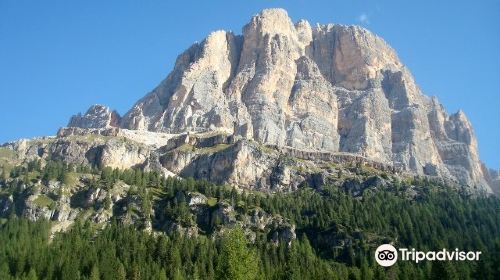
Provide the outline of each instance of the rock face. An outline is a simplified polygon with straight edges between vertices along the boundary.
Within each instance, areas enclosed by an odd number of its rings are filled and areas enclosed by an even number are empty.
[[[500,171],[496,170],[496,171],[491,170],[491,175],[492,181],[491,185],[494,192],[498,195],[500,195]]]
[[[483,164],[483,172],[488,175],[487,176],[486,179],[490,186],[491,186],[492,190],[496,195],[500,196],[500,170],[487,169]]]
[[[489,187],[478,157],[477,144],[472,126],[462,111],[449,116],[436,99],[425,96],[417,86],[414,79],[392,48],[382,39],[361,27],[330,24],[313,27],[306,21],[302,20],[294,24],[283,9],[267,9],[253,17],[243,29],[242,35],[221,31],[212,32],[203,42],[194,44],[178,57],[173,70],[159,86],[136,103],[123,118],[101,106],[94,106],[83,116],[74,116],[68,126],[91,128],[118,126],[126,129],[168,133],[219,131],[254,140],[260,143],[319,151],[352,153],[420,174],[454,178],[466,185]]]
[[[79,114],[72,116],[68,124],[68,127],[93,128],[115,127],[119,126],[120,118],[119,114],[115,111],[111,112],[109,108],[105,106],[99,105],[92,105],[83,116]]]

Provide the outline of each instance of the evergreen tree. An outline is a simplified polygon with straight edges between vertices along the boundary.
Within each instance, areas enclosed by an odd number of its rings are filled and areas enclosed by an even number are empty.
[[[168,280],[165,269],[163,268],[162,267],[159,273],[159,275],[157,279],[160,280]]]
[[[258,271],[258,263],[256,253],[247,247],[247,241],[241,228],[236,228],[225,234],[221,241],[221,247],[220,257],[218,265],[218,271],[217,278],[220,279],[240,280],[247,279],[256,279]]]
[[[459,279],[459,277],[450,262],[442,261],[437,261],[432,263],[432,265],[431,278],[436,280],[447,279],[452,280]]]
[[[185,279],[180,269],[181,268],[177,268],[177,270],[176,268],[173,276],[173,280],[183,280]]]
[[[100,274],[98,266],[94,264],[92,267],[91,272],[89,279],[90,280],[100,280]]]
[[[116,279],[119,280],[125,280],[126,278],[126,273],[124,265],[120,262],[118,262],[116,275]]]
[[[29,273],[28,274],[25,279],[28,280],[38,280],[38,279],[37,275],[34,269],[30,269]]]

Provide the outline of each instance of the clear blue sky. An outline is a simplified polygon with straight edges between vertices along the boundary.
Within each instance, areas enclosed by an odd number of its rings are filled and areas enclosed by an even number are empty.
[[[177,55],[193,43],[201,40],[211,31],[219,29],[232,30],[239,34],[243,25],[261,9],[271,7],[285,7],[294,21],[304,18],[313,23],[328,23],[361,24],[381,36],[395,48],[403,62],[407,65],[426,94],[437,96],[450,113],[462,108],[472,121],[478,136],[481,158],[490,166],[500,169],[500,1],[381,1],[326,0],[322,1],[142,1],[51,1],[0,0],[0,142],[26,137],[56,134],[57,128],[65,125],[72,114],[85,110],[93,103],[106,104],[123,114],[142,96],[157,85],[170,71]]]

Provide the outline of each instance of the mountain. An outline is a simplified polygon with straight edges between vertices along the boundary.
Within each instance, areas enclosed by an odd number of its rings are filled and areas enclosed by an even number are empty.
[[[50,143],[44,146],[29,144],[23,146],[15,143],[9,146],[26,155],[26,149],[49,151],[45,156],[80,162],[106,164],[123,168],[136,166],[158,168],[164,171],[222,183],[230,183],[245,187],[273,187],[272,182],[258,183],[263,177],[270,181],[273,176],[295,177],[293,174],[275,174],[269,171],[280,165],[280,155],[287,154],[312,154],[334,157],[355,158],[418,175],[444,178],[487,192],[493,191],[478,156],[477,141],[471,124],[462,111],[448,115],[437,99],[424,96],[409,71],[399,59],[396,53],[384,40],[361,27],[332,24],[312,26],[303,19],[294,24],[283,9],[267,9],[254,16],[239,35],[224,31],[213,32],[204,40],[191,46],[178,57],[173,70],[156,88],[141,99],[123,116],[101,105],[92,106],[85,115],[72,116],[67,128],[60,129],[57,147]],[[105,135],[122,136],[139,145],[116,141],[110,145],[106,139],[99,147],[92,143],[73,143],[69,136],[94,134],[101,135],[104,130]],[[220,145],[208,157],[178,149],[173,153],[166,152],[186,143],[192,145],[207,148],[207,144]],[[258,144],[277,148],[278,153],[267,158],[257,152]],[[294,187],[302,182],[292,179]],[[201,174],[202,165],[206,167],[205,174]],[[213,137],[205,141],[207,134]]]
[[[331,24],[312,27],[304,19],[294,24],[283,9],[268,9],[254,16],[240,35],[218,30],[180,54],[172,71],[156,88],[141,99],[123,116],[103,105],[92,105],[85,114],[74,115],[56,135],[16,141],[0,145],[0,279],[404,279],[500,279],[500,199],[490,193],[500,194],[500,172],[488,168],[479,160],[476,140],[472,126],[462,111],[449,115],[437,99],[425,96],[396,54],[382,39],[360,27]],[[466,250],[482,252],[480,261],[453,262],[407,260],[389,268],[377,264],[377,248],[382,244],[391,244],[398,248]]]

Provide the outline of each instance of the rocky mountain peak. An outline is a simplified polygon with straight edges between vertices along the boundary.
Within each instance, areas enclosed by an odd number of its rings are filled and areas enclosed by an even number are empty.
[[[477,144],[472,126],[462,111],[449,116],[437,99],[425,96],[417,85],[412,75],[399,59],[395,51],[381,38],[362,27],[333,24],[318,25],[313,28],[304,19],[294,24],[284,9],[266,9],[251,18],[250,22],[244,26],[242,36],[220,30],[209,34],[206,39],[193,45],[178,57],[173,70],[160,85],[137,102],[122,119],[100,107],[93,108],[83,116],[74,116],[68,126],[86,127],[102,127],[118,125],[122,128],[174,134],[212,132],[225,133],[253,140],[263,144],[305,150],[335,153],[350,153],[393,165],[418,174],[453,178],[464,184],[489,188],[478,157]]]
[[[68,124],[68,127],[95,128],[114,127],[118,127],[120,122],[120,115],[115,111],[111,111],[107,106],[101,105],[92,105],[83,116],[81,113],[76,115],[72,116]]]
[[[243,34],[246,36],[250,36],[254,33],[260,36],[270,35],[271,37],[276,34],[282,35],[289,36],[295,33],[295,28],[286,10],[279,8],[275,8],[271,9],[265,9],[256,15],[252,17],[251,21],[243,28]]]

